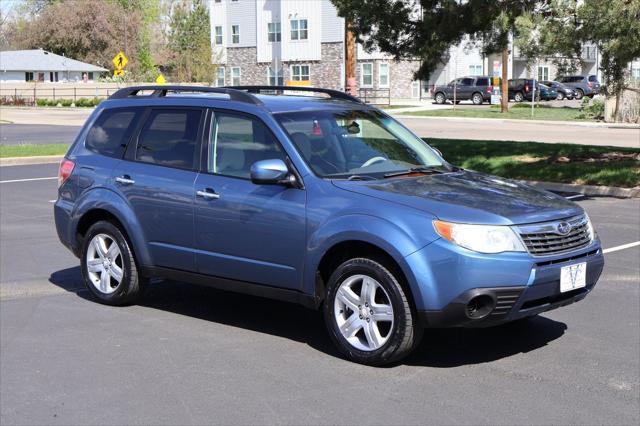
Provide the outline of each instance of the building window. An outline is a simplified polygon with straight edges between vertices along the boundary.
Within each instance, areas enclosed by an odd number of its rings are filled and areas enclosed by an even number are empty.
[[[549,67],[547,66],[538,66],[538,70],[537,79],[542,81],[546,81],[549,80]]]
[[[217,45],[222,45],[223,43],[223,35],[222,26],[216,26],[214,30],[215,31],[214,44]]]
[[[275,86],[275,85],[279,86],[283,86],[284,84],[283,74],[282,69],[278,70],[270,67],[268,69],[268,85]]]
[[[636,68],[632,68],[631,73],[632,78],[637,79],[635,80],[640,80],[640,67]]]
[[[379,73],[378,71],[379,77],[379,87],[383,87],[385,88],[389,87],[389,64],[387,63],[380,63],[379,66]]]
[[[483,72],[482,67],[483,69],[482,65],[469,65],[469,75],[473,76],[477,76],[482,75]]]
[[[93,72],[89,72],[88,75],[88,80],[94,80],[94,74]],[[56,81],[58,81],[58,77],[56,72]]]
[[[281,23],[277,22],[275,23],[268,23],[268,41],[271,42],[280,42],[281,40]]]
[[[298,20],[290,20],[291,28],[291,40],[308,40],[308,21],[305,19],[300,19]]]
[[[240,43],[240,34],[239,25],[232,25],[231,28],[232,38],[232,42],[233,44],[237,44]]]
[[[215,0],[215,3],[221,3],[221,0]]]
[[[28,82],[34,81],[34,73],[32,72],[25,72],[25,81]]]
[[[223,67],[218,67],[216,70],[215,86],[217,87],[221,87],[225,86],[225,68]]]
[[[373,87],[373,63],[362,63],[360,71],[360,87]]]
[[[293,81],[310,81],[310,67],[307,65],[291,65],[291,77]]]
[[[237,86],[241,85],[241,68],[239,67],[232,67],[231,70],[232,86]]]

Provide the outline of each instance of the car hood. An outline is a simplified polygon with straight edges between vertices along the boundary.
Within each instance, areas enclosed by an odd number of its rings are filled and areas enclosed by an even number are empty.
[[[332,184],[341,189],[404,205],[424,211],[442,220],[461,223],[505,225],[532,223],[565,218],[583,213],[583,209],[576,204],[550,192],[538,190],[525,184],[480,173],[468,171],[428,175],[417,177],[398,177],[385,180],[361,181],[334,180]]]

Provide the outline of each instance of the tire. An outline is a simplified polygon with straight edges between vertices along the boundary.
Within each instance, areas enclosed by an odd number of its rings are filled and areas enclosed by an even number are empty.
[[[409,354],[419,342],[423,331],[417,322],[417,317],[412,309],[405,291],[394,274],[382,264],[374,260],[366,258],[354,258],[343,263],[334,271],[328,282],[323,310],[326,325],[332,340],[342,354],[348,359],[358,363],[375,366],[386,364],[399,360]],[[376,321],[376,316],[382,319]]]
[[[142,295],[146,287],[147,281],[140,276],[135,260],[134,254],[127,240],[119,228],[110,222],[106,221],[99,221],[90,227],[86,234],[82,247],[81,269],[85,285],[94,298],[101,303],[116,306],[128,305],[136,302]]]
[[[474,105],[482,105],[484,101],[484,99],[481,93],[477,92],[472,95],[472,101]]]
[[[576,89],[576,93],[575,98],[577,100],[581,100],[584,96],[584,91],[581,89]]]
[[[445,95],[441,92],[437,92],[435,96],[435,102],[438,104],[444,104],[446,100],[446,99]]]
[[[514,101],[519,102],[523,102],[524,100],[524,96],[522,92],[516,92],[514,96]]]
[[[556,99],[561,101],[565,99],[565,97],[564,93],[560,92],[559,91]]]

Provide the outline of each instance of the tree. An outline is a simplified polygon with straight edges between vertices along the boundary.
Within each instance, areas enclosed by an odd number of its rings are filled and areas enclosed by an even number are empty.
[[[617,117],[621,94],[628,88],[628,66],[631,61],[640,57],[640,0],[585,0],[581,2],[574,0],[554,0],[547,3],[542,13],[523,15],[517,20],[517,26],[531,31],[521,31],[516,39],[516,44],[523,55],[530,58],[543,57],[550,58],[562,71],[574,71],[582,61],[582,48],[585,43],[596,44],[600,55],[600,70],[602,71],[605,94],[616,97],[616,109],[613,115]]]
[[[397,60],[420,58],[421,64],[414,76],[415,79],[427,79],[446,58],[446,54],[451,46],[459,44],[468,36],[482,40],[484,53],[493,53],[506,49],[509,43],[509,35],[514,26],[515,19],[527,10],[532,10],[539,1],[535,0],[420,0],[408,1],[386,0],[332,0],[340,15],[348,21],[358,41],[367,49],[377,49],[391,55]]]
[[[174,78],[179,81],[198,82],[211,82],[215,68],[212,58],[209,17],[208,11],[203,0],[180,0],[173,5],[170,18],[168,37],[169,59],[167,64]]]

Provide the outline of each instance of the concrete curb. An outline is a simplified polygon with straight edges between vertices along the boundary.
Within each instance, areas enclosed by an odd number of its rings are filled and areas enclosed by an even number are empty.
[[[548,182],[530,181],[520,181],[526,184],[542,189],[553,191],[582,194],[586,196],[604,196],[620,198],[640,198],[640,187],[629,188],[625,188],[604,186],[584,185],[561,183]]]
[[[489,122],[497,123],[504,122],[508,122],[528,124],[541,124],[550,125],[571,126],[597,128],[624,129],[640,129],[640,124],[628,123],[616,123],[594,122],[568,121],[536,120],[499,118],[462,117],[431,116],[413,115],[405,115],[400,113],[396,115],[393,114],[392,110],[388,110],[387,113],[398,119],[406,118],[411,119],[420,119],[454,121]]]
[[[0,166],[18,166],[25,165],[44,164],[48,164],[59,163],[63,159],[63,155],[52,155],[50,156],[42,156],[22,157],[18,157],[0,158]]]
[[[620,198],[640,198],[640,187],[630,188],[624,188],[604,186],[583,185],[562,183],[531,181],[520,181],[529,185],[542,189],[561,192],[578,193],[588,196],[606,196]],[[54,156],[15,157],[0,159],[0,166],[12,166],[59,163],[63,158],[63,156]]]

